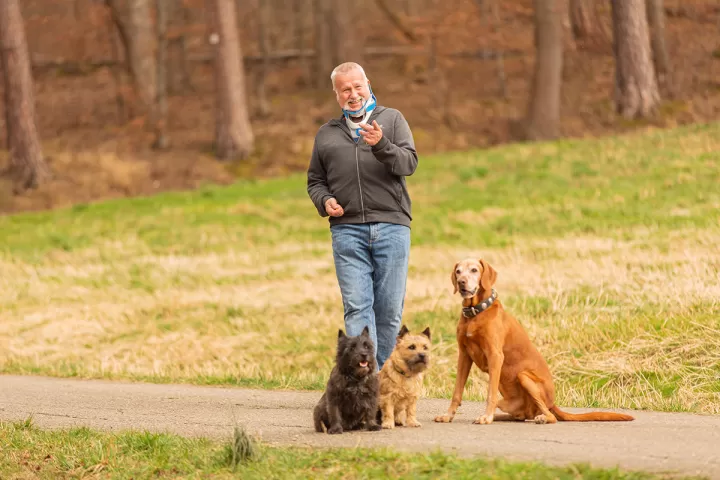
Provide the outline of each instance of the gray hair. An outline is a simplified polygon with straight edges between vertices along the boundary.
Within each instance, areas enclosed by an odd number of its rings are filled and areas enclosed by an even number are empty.
[[[359,70],[363,75],[365,82],[366,80],[367,83],[368,79],[362,66],[357,63],[353,62],[345,62],[335,67],[332,72],[330,76],[332,84],[333,90],[335,92],[335,79],[337,74],[341,74],[348,73],[354,70]]]

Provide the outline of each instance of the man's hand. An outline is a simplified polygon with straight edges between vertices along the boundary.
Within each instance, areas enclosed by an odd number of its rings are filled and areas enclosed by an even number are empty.
[[[383,135],[382,128],[375,119],[372,124],[373,125],[363,124],[361,126],[363,130],[359,132],[360,134],[368,145],[373,146],[377,144],[381,139]]]
[[[335,198],[329,198],[325,203],[325,209],[329,216],[335,217],[339,217],[343,215],[344,211],[342,207],[338,204]]]

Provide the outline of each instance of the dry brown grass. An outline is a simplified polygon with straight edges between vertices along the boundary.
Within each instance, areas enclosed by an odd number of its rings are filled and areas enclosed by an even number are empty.
[[[296,388],[321,388],[332,362],[336,329],[342,326],[342,307],[328,244],[285,243],[279,246],[194,255],[143,253],[134,242],[103,245],[101,255],[94,249],[57,253],[36,265],[6,256],[0,258],[0,303],[6,306],[0,316],[0,370],[196,382],[255,384]],[[595,237],[528,241],[521,246],[504,249],[413,247],[405,319],[412,330],[432,326],[436,360],[426,379],[426,395],[448,396],[453,386],[456,350],[454,334],[460,299],[452,296],[449,274],[454,262],[465,256],[484,257],[499,271],[497,289],[506,307],[518,317],[549,362],[556,377],[560,404],[614,406],[720,413],[720,278],[720,230],[713,228],[696,232],[676,231],[670,240],[653,244],[644,233],[629,241]],[[484,375],[474,371],[468,389],[468,398],[484,398]]]

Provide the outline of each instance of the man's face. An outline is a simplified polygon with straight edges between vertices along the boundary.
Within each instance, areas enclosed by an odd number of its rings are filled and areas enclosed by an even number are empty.
[[[335,76],[335,88],[336,96],[339,106],[344,109],[354,111],[360,109],[364,101],[370,98],[369,85],[369,81],[366,81],[362,72],[357,68],[345,73],[340,73]]]

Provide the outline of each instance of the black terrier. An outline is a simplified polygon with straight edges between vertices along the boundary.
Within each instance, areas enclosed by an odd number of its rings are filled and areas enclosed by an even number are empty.
[[[377,422],[379,387],[379,380],[376,370],[375,347],[369,335],[369,330],[366,325],[361,335],[353,337],[345,335],[344,331],[339,329],[336,363],[331,372],[326,390],[314,410],[314,424],[317,432],[323,432],[326,428],[328,434],[340,434],[344,431],[359,429],[364,425],[367,430],[376,431],[382,428]]]

